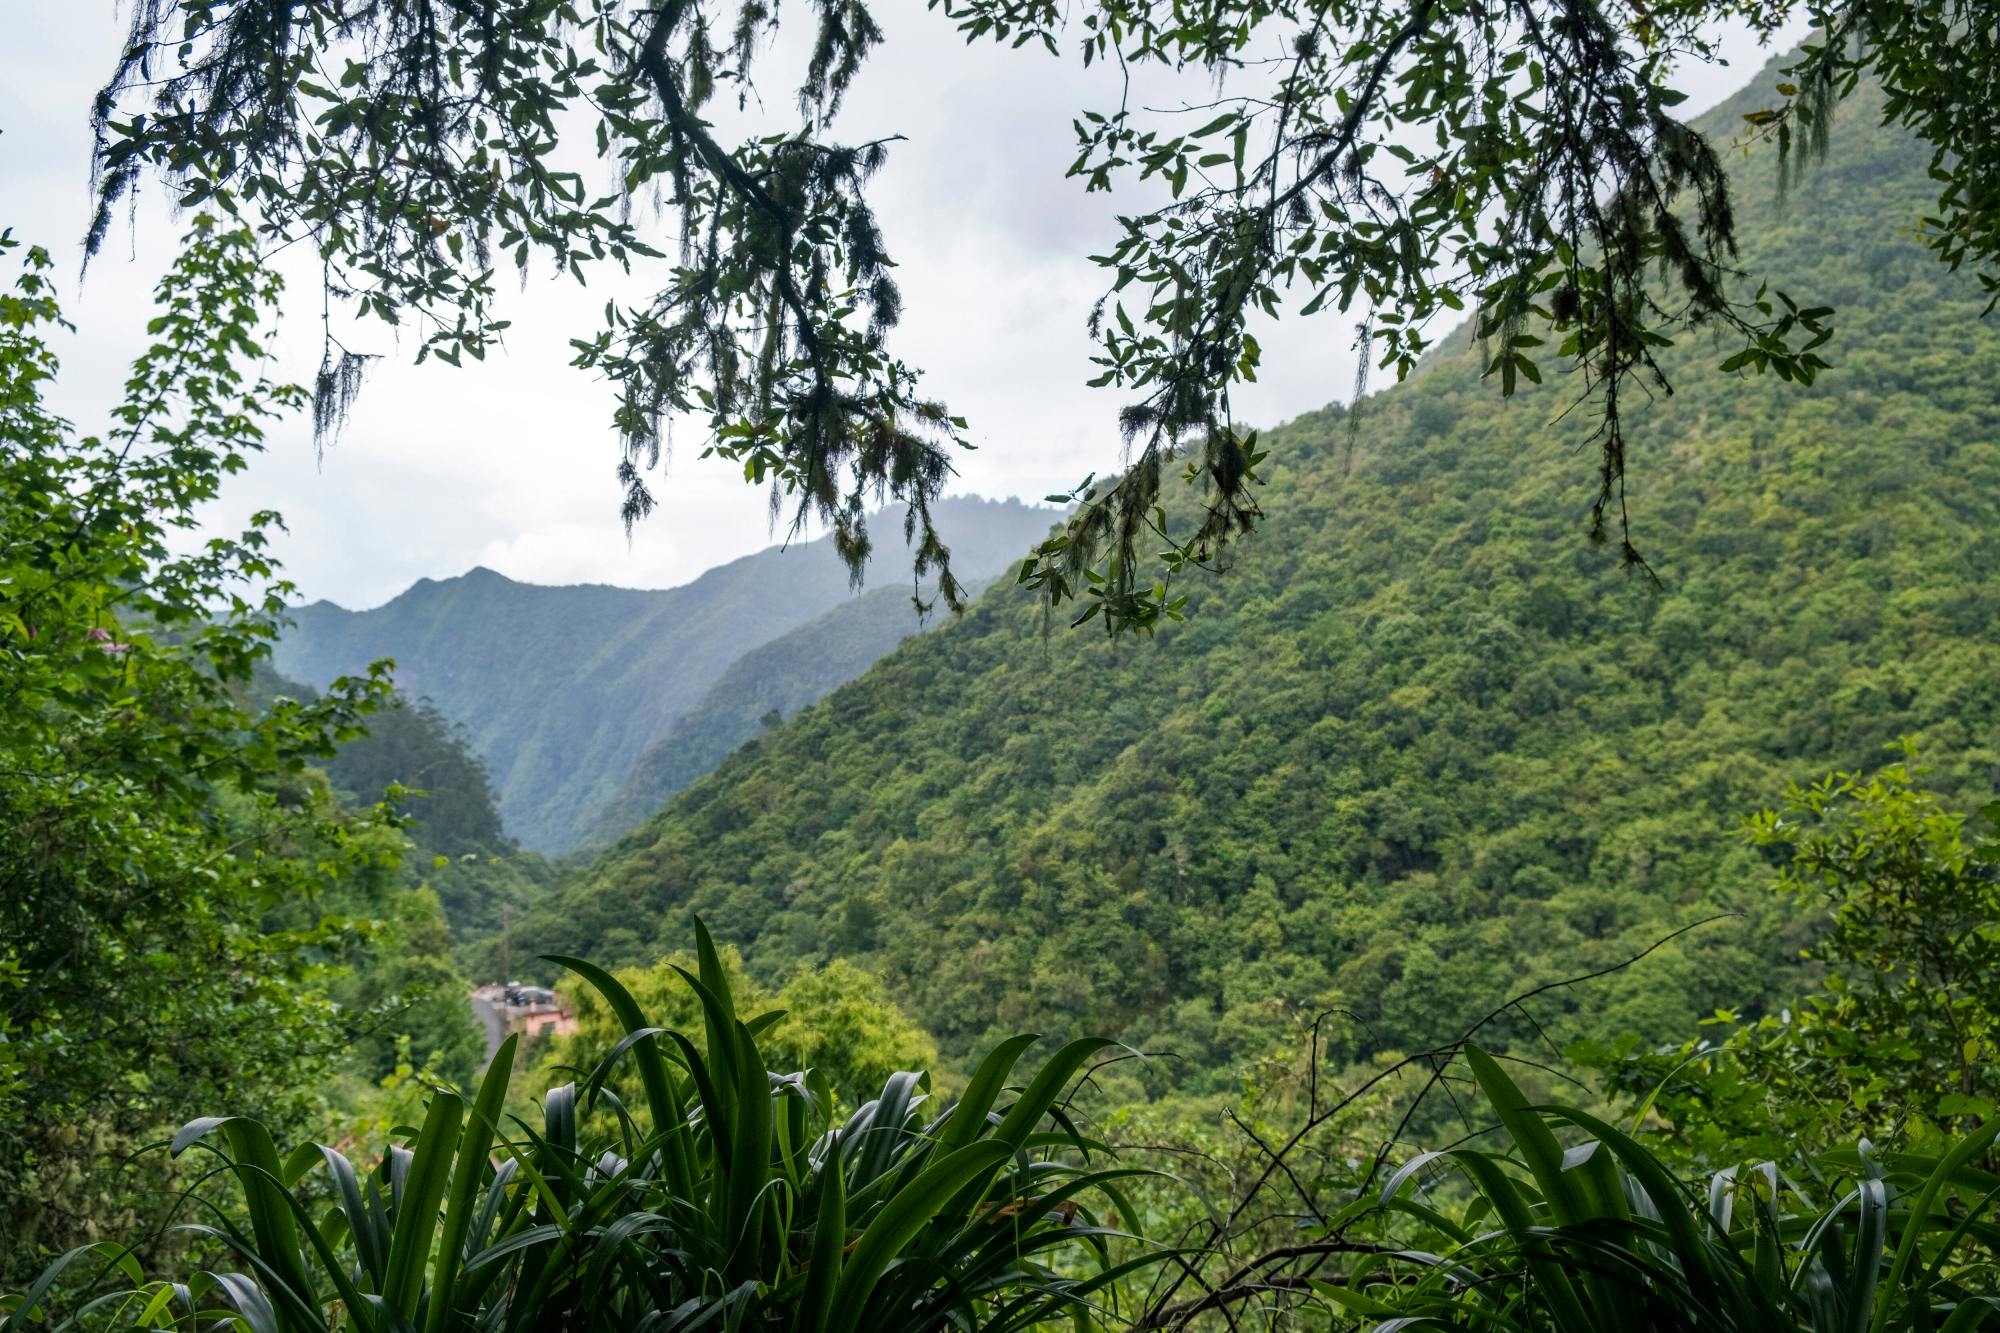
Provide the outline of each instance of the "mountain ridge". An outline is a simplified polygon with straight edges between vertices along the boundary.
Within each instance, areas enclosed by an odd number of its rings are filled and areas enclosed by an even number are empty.
[[[423,579],[380,607],[354,611],[323,600],[298,608],[273,657],[281,674],[317,687],[384,657],[396,659],[398,686],[413,697],[427,697],[466,734],[492,773],[509,834],[531,849],[560,854],[588,830],[641,755],[746,652],[855,600],[859,594],[828,538],[743,556],[670,589],[629,589],[604,584],[546,585],[523,583],[481,566],[449,579]],[[962,577],[991,576],[1044,536],[1056,513],[1020,502],[952,496],[936,510]],[[901,548],[884,542],[884,560]]]

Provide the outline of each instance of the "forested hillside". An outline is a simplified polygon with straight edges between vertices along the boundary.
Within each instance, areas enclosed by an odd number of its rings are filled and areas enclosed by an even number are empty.
[[[431,701],[399,695],[366,719],[367,734],[346,742],[325,766],[329,778],[339,789],[368,804],[382,799],[392,786],[411,789],[413,794],[392,803],[425,844],[451,854],[507,847],[488,772],[466,743],[461,729],[450,723]]]
[[[745,654],[640,759],[583,840],[583,847],[599,850],[631,830],[691,782],[709,772],[741,744],[858,675],[922,626],[905,589],[878,587],[824,615]],[[967,580],[968,595],[978,595],[986,580]]]
[[[840,954],[874,965],[955,1056],[1012,1031],[1106,1031],[1186,1057],[1155,1077],[1196,1084],[1235,1052],[1289,1040],[1302,1016],[1340,1006],[1344,1055],[1416,1045],[1534,979],[1571,975],[1717,910],[1742,911],[1540,1015],[1558,1034],[1581,1025],[1679,1031],[1689,1015],[1769,994],[1811,922],[1787,921],[1760,889],[1769,870],[1736,827],[1792,781],[1875,762],[1900,733],[1919,735],[1942,788],[1974,804],[1994,789],[2000,729],[2000,329],[1981,319],[1977,285],[1944,269],[1909,232],[1926,203],[1925,153],[1875,123],[1864,97],[1842,109],[1829,159],[1780,204],[1772,155],[1759,149],[1737,163],[1744,263],[1802,301],[1838,307],[1832,369],[1809,388],[1717,373],[1709,347],[1678,348],[1664,360],[1676,392],[1630,411],[1632,532],[1659,585],[1582,539],[1593,485],[1577,468],[1584,427],[1562,417],[1576,386],[1556,382],[1502,402],[1465,337],[1453,338],[1410,382],[1269,433],[1269,526],[1218,578],[1194,578],[1188,619],[1147,643],[1050,626],[1025,590],[991,589],[961,621],[915,639],[697,782],[554,901],[536,922],[536,944],[613,963],[648,961],[682,942],[697,911],[761,973]],[[1721,134],[1759,102],[1748,93],[1713,114]]]
[[[356,613],[323,601],[299,608],[274,660],[281,673],[317,687],[384,657],[397,661],[397,683],[407,696],[430,699],[446,719],[461,725],[491,773],[507,833],[535,851],[564,852],[594,823],[640,757],[747,652],[859,600],[828,538],[787,548],[773,548],[713,569],[684,587],[655,591],[596,586],[548,587],[521,584],[482,567],[456,578],[422,581],[382,607]],[[990,577],[1047,534],[1054,512],[1020,503],[967,497],[949,500],[936,509],[960,578]],[[884,515],[875,528],[884,547],[898,547],[896,515]],[[906,591],[900,597],[911,627],[916,623]],[[897,640],[875,638],[885,650]]]
[[[462,728],[450,723],[431,701],[397,696],[366,719],[367,734],[345,743],[324,767],[329,781],[351,804],[364,805],[385,801],[403,821],[410,850],[404,860],[411,880],[434,891],[455,941],[496,935],[514,913],[545,894],[556,879],[556,870],[538,855],[521,850],[503,829],[487,769],[472,751]],[[481,970],[477,981],[502,979]],[[482,965],[494,962],[485,950],[478,960]],[[460,962],[471,962],[460,949]]]

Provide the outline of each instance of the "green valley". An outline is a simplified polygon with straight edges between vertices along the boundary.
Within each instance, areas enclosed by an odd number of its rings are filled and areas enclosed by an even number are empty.
[[[466,735],[491,772],[507,832],[533,850],[560,854],[593,829],[646,755],[725,678],[743,655],[785,636],[827,640],[799,655],[812,669],[783,692],[793,707],[842,682],[919,625],[907,591],[882,602],[856,596],[846,567],[825,537],[790,548],[776,547],[713,569],[684,587],[652,591],[597,586],[543,587],[518,583],[483,567],[452,579],[423,581],[381,607],[355,612],[321,601],[300,608],[274,654],[279,672],[317,687],[383,659],[395,660],[399,687],[411,697],[427,698]],[[1019,503],[967,497],[940,503],[937,521],[954,548],[955,567],[963,579],[991,576],[1046,534],[1055,512]]]
[[[598,851],[640,824],[682,788],[713,769],[738,746],[864,672],[866,668],[920,628],[906,590],[877,587],[823,616],[745,653],[641,757],[585,835],[582,847]],[[976,577],[967,584],[975,595],[987,581]]]

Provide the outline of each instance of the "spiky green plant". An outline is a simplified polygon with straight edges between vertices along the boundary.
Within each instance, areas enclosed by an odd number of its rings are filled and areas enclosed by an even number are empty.
[[[197,1328],[223,1317],[249,1333],[444,1333],[448,1331],[778,1329],[815,1333],[941,1329],[1016,1330],[1059,1318],[1082,1329],[1107,1325],[1119,1280],[1162,1257],[1138,1239],[1118,1184],[1140,1170],[1099,1163],[1106,1150],[1078,1133],[1063,1107],[1070,1084],[1107,1042],[1081,1039],[1057,1050],[1021,1088],[1009,1080],[1035,1039],[1016,1036],[989,1053],[958,1099],[933,1114],[925,1075],[900,1072],[841,1125],[831,1124],[832,1092],[818,1073],[771,1073],[756,1040],[778,1014],[739,1018],[711,939],[698,927],[698,972],[683,974],[705,1012],[704,1040],[650,1026],[628,991],[605,971],[579,959],[558,959],[603,993],[628,1034],[586,1078],[548,1091],[540,1127],[502,1123],[515,1040],[502,1046],[470,1103],[448,1090],[432,1095],[423,1124],[364,1173],[336,1150],[311,1144],[284,1157],[263,1125],[243,1117],[195,1120],[174,1137],[172,1152],[210,1151],[231,1196],[191,1229],[223,1259],[188,1281],[142,1283],[131,1255],[114,1247],[67,1254],[0,1319],[0,1333],[92,1325]],[[58,1316],[49,1308],[61,1277],[96,1256],[117,1287]],[[634,1063],[644,1103],[629,1108],[613,1093],[608,1075],[623,1060]]]
[[[1445,1241],[1440,1253],[1407,1250],[1376,1258],[1345,1282],[1316,1284],[1327,1302],[1382,1332],[1419,1328],[1595,1333],[1612,1329],[1699,1333],[1953,1333],[2000,1324],[1994,1262],[2000,1243],[1994,1210],[2000,1179],[1971,1165],[2000,1133],[1999,1121],[1961,1139],[1942,1157],[1874,1153],[1867,1146],[1826,1160],[1824,1180],[1838,1182],[1834,1196],[1819,1199],[1772,1163],[1716,1173],[1703,1198],[1640,1141],[1581,1109],[1531,1105],[1493,1056],[1469,1046],[1464,1055],[1505,1140],[1499,1150],[1468,1147],[1421,1155],[1388,1177],[1379,1201]],[[1455,1169],[1472,1190],[1472,1203],[1455,1218],[1417,1198],[1411,1183],[1439,1169]]]

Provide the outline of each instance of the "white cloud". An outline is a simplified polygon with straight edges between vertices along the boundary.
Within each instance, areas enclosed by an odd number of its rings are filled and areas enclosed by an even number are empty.
[[[539,277],[509,299],[510,345],[482,367],[413,366],[376,325],[362,330],[359,345],[384,352],[337,447],[316,461],[302,422],[277,433],[267,456],[229,490],[213,521],[233,525],[259,506],[283,510],[292,527],[279,552],[306,595],[363,607],[382,601],[420,576],[446,576],[483,563],[521,580],[667,586],[771,542],[766,499],[727,467],[699,462],[693,435],[656,490],[662,508],[627,541],[618,520],[608,391],[568,366],[570,336],[594,329],[607,291]],[[960,490],[1036,497],[1117,465],[1116,398],[1084,387],[1091,372],[1084,320],[1103,283],[1086,256],[1115,237],[1114,202],[1062,178],[1073,152],[1070,116],[1114,97],[1102,71],[984,44],[969,51],[933,11],[881,5],[890,39],[858,81],[842,121],[849,137],[905,132],[878,180],[878,211],[905,290],[906,316],[896,348],[928,371],[927,389],[970,418],[978,450],[962,457]],[[68,264],[87,220],[88,102],[124,34],[110,4],[21,6],[11,16],[7,79],[0,83],[0,178],[10,183],[1,224],[48,245]],[[86,428],[96,428],[142,335],[147,296],[179,229],[154,198],[141,203],[135,235],[120,227],[80,292],[65,284],[79,336],[65,341],[60,407]],[[1266,337],[1262,381],[1240,397],[1243,418],[1269,424],[1344,396],[1353,379],[1352,321],[1326,316]],[[288,376],[306,381],[319,360],[318,287],[302,256],[286,261],[294,297],[279,350]],[[1701,71],[1691,84],[1698,101],[1712,101],[1747,76],[1757,57],[1738,70]],[[769,88],[791,86],[780,64],[770,65]]]

